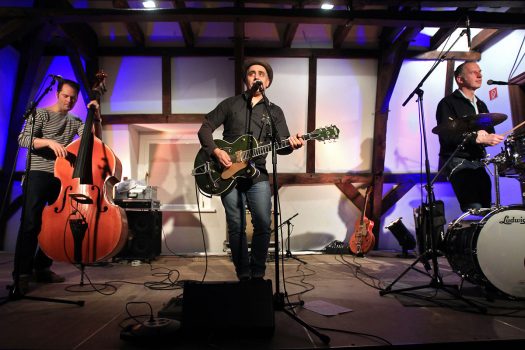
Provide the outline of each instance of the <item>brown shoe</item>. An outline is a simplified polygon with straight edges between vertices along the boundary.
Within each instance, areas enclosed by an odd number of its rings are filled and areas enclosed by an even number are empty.
[[[35,270],[35,278],[36,282],[43,283],[60,283],[65,281],[65,278],[55,273],[49,269],[46,269],[42,270]]]

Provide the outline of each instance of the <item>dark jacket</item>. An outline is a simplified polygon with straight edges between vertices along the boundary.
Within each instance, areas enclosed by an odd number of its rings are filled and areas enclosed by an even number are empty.
[[[468,116],[472,116],[476,114],[475,108],[468,99],[466,99],[458,89],[451,94],[443,98],[439,103],[437,107],[436,114],[437,125],[445,123],[450,119],[464,118]],[[447,158],[453,153],[459,144],[463,141],[464,137],[463,132],[468,131],[486,130],[489,134],[495,132],[493,125],[489,127],[479,127],[468,130],[452,129],[439,134],[440,148],[440,157]],[[459,150],[454,157],[464,158],[470,160],[479,160],[485,156],[485,145],[475,143],[475,138],[471,138],[466,144],[463,149]],[[476,102],[479,113],[488,113],[488,109],[485,103],[476,96],[478,102]]]
[[[282,109],[278,106],[270,102],[268,109],[262,99],[251,109],[247,93],[243,93],[226,99],[220,103],[217,107],[205,116],[205,119],[198,132],[198,136],[202,147],[210,157],[213,151],[217,146],[213,138],[213,133],[218,127],[223,126],[223,140],[232,143],[242,136],[250,133],[256,141],[258,146],[271,143],[271,137],[270,116],[275,121],[275,125],[278,133],[279,141],[288,138],[290,134]],[[260,175],[252,181],[254,182],[268,180],[268,172],[266,168],[266,160],[268,152],[254,158],[253,160],[255,167],[260,171]],[[277,153],[283,155],[291,153],[293,150],[289,147],[285,147],[278,150]],[[250,149],[254,147],[247,147]]]

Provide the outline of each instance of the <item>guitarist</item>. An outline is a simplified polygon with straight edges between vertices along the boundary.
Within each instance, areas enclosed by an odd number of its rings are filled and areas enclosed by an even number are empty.
[[[247,61],[243,66],[243,78],[247,89],[244,93],[228,98],[221,102],[207,115],[198,132],[199,140],[203,149],[210,157],[214,157],[226,169],[230,168],[234,163],[227,152],[221,149],[215,144],[212,133],[220,126],[224,127],[223,140],[232,143],[243,135],[251,135],[257,141],[257,145],[249,146],[248,149],[271,142],[272,138],[272,122],[277,132],[278,141],[288,138],[290,146],[277,150],[280,155],[290,154],[294,149],[301,148],[306,142],[297,135],[291,137],[282,108],[268,101],[262,93],[271,86],[273,78],[273,69],[267,62],[260,60]],[[254,176],[238,177],[235,186],[220,195],[225,211],[232,259],[239,280],[260,279],[264,278],[271,231],[271,192],[268,172],[266,168],[266,155],[252,159],[256,172]],[[249,256],[246,232],[246,208],[250,209],[254,229],[251,247],[251,256]]]

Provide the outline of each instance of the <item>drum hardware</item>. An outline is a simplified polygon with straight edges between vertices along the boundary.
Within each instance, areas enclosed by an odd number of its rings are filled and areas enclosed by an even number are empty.
[[[437,259],[438,254],[435,239],[434,215],[435,205],[435,200],[432,185],[437,177],[431,180],[430,171],[430,165],[428,151],[423,103],[423,96],[424,92],[422,88],[424,82],[444,59],[448,54],[459,38],[459,36],[449,49],[445,51],[439,60],[435,63],[410,94],[402,105],[405,106],[414,95],[417,95],[418,111],[424,151],[425,166],[427,201],[429,218],[426,222],[427,230],[426,232],[430,232],[430,245],[431,249],[426,251],[421,255],[390,284],[379,292],[380,296],[390,293],[402,293],[406,291],[411,291],[430,288],[438,290],[439,289],[463,301],[481,312],[485,313],[487,309],[463,297],[458,291],[457,286],[445,285],[439,271],[439,267]],[[429,283],[425,285],[411,287],[394,290],[392,288],[395,283],[399,280],[411,269],[421,272],[413,267],[420,261],[432,261],[432,273],[424,273],[431,278]],[[495,123],[500,116],[492,116],[483,119],[491,123]],[[472,133],[467,133],[470,135],[465,135],[463,143],[470,138]],[[478,120],[483,118],[470,118]],[[472,131],[472,130],[464,130],[465,132]],[[436,130],[442,132],[445,130]],[[460,148],[458,147],[455,152]]]
[[[499,174],[498,163],[496,162],[493,163],[494,173],[495,193],[495,206],[498,207],[499,207],[501,202],[500,199],[500,189]]]
[[[510,297],[525,298],[525,284],[523,258],[523,248],[525,244],[525,236],[523,232],[522,222],[525,222],[525,206],[511,205],[492,208],[471,209],[449,224],[445,239],[446,251],[445,255],[452,269],[463,279],[489,290],[497,290]]]
[[[504,148],[501,153],[500,153],[493,158],[488,160],[486,164],[493,163],[494,167],[495,184],[499,190],[499,178],[501,177],[514,178],[520,181],[522,202],[525,206],[525,191],[524,193],[525,185],[525,134],[517,136],[511,134],[504,142]],[[499,200],[499,191],[497,191],[497,200]]]
[[[458,118],[451,118],[446,122],[439,124],[431,130],[435,134],[440,134],[454,132],[458,132],[462,133],[475,131],[485,129],[489,127],[493,127],[501,123],[507,119],[507,115],[500,113],[482,113],[475,115],[471,115]]]
[[[510,134],[504,142],[504,147],[499,155],[501,159],[500,166],[500,172],[502,176],[521,179],[525,177],[525,134],[518,135]]]

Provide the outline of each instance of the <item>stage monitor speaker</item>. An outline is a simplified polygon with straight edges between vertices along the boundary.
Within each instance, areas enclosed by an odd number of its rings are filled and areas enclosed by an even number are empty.
[[[160,255],[161,249],[162,223],[162,211],[137,211],[127,210],[126,212],[128,223],[128,240],[122,250],[114,257],[118,259],[139,260],[144,260],[149,261],[153,260]]]
[[[408,250],[413,250],[416,246],[416,240],[410,232],[403,223],[401,217],[398,218],[385,227],[387,229],[391,231],[394,236],[397,240],[401,247],[403,252],[401,257],[413,257],[408,254]]]
[[[240,337],[250,337],[267,338],[273,335],[275,327],[272,288],[272,280],[256,280],[240,282],[208,282],[186,281],[184,284],[182,310],[182,328],[185,333],[202,335],[203,331],[215,336]]]

